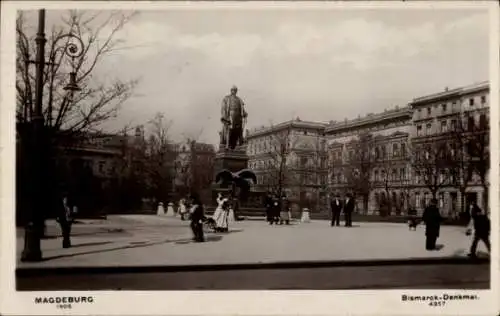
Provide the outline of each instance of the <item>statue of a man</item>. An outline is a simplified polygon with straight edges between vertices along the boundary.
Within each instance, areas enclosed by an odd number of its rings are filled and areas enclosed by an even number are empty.
[[[234,149],[238,145],[242,145],[244,142],[243,132],[246,122],[247,114],[244,108],[244,103],[242,99],[237,96],[238,87],[232,86],[230,94],[224,97],[221,108],[221,121],[223,125],[221,136],[221,144],[228,148]]]

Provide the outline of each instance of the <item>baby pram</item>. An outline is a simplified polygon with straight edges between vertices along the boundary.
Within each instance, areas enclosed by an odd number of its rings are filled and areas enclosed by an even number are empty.
[[[217,226],[216,228],[216,223],[214,219],[210,217],[204,217],[203,220],[203,224],[206,229],[212,231],[212,232],[216,232]]]

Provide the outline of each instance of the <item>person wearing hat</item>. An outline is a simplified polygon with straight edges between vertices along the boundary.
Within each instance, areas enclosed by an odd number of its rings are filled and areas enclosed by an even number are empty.
[[[439,236],[440,232],[440,228],[442,220],[439,210],[437,206],[437,199],[433,198],[430,202],[429,206],[427,206],[423,213],[422,220],[425,224],[426,228],[425,235],[426,233],[426,250],[431,251],[436,249],[436,241]]]
[[[331,227],[335,226],[333,225],[340,226],[340,216],[342,209],[342,202],[339,194],[337,193],[334,198],[331,202],[331,213],[332,211],[331,220]]]
[[[287,225],[291,224],[290,223],[289,205],[288,201],[285,196],[282,196],[280,203],[280,224],[281,226],[284,222]]]
[[[190,216],[191,222],[190,226],[193,233],[195,242],[204,242],[203,225],[203,220],[205,219],[203,206],[199,197],[196,193],[192,193],[190,197],[190,203],[191,207]]]
[[[472,202],[470,206],[470,215],[471,219],[466,232],[467,236],[472,234],[472,228],[474,228],[474,234],[473,239],[468,256],[472,258],[476,258],[478,256],[476,254],[479,241],[483,241],[489,253],[491,248],[490,240],[489,235],[490,237],[491,224],[487,214],[485,214],[477,204],[476,202]]]
[[[351,194],[347,194],[346,197],[346,201],[345,199],[343,210],[344,208],[345,227],[352,227],[352,214],[354,210],[355,204],[354,200]]]

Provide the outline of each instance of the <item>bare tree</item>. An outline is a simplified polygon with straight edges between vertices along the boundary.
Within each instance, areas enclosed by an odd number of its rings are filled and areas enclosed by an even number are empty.
[[[169,130],[172,125],[172,121],[164,121],[164,114],[158,113],[150,123],[151,125],[151,133],[146,144],[146,171],[149,184],[150,194],[154,199],[162,200],[164,201],[168,199],[173,187],[172,188],[174,177],[174,164],[177,154],[173,143],[169,136]]]
[[[312,169],[314,182],[313,185],[315,189],[318,193],[318,197],[316,199],[316,209],[319,210],[322,208],[328,209],[326,195],[328,188],[328,183],[327,179],[328,175],[328,157],[327,146],[325,136],[323,132],[318,132],[315,138],[314,147],[313,157],[312,162]]]
[[[121,49],[123,41],[117,38],[119,33],[135,13],[127,15],[119,12],[103,13],[94,13],[86,11],[68,11],[66,15],[62,17],[61,23],[53,27],[49,34],[46,47],[47,65],[44,69],[43,81],[44,89],[43,112],[47,131],[55,134],[63,129],[67,133],[80,133],[95,130],[104,122],[114,117],[122,104],[130,97],[138,80],[123,81],[119,79],[101,80],[93,75],[105,59]],[[34,92],[35,82],[34,67],[29,67],[36,55],[35,34],[29,34],[30,29],[26,24],[25,16],[21,11],[17,18],[16,31],[17,37],[16,74],[17,106],[17,117],[19,124],[31,121],[34,110]],[[64,50],[74,46],[67,45],[75,39],[64,35],[71,34],[76,36],[82,40],[83,48],[82,55],[77,58],[70,58],[66,56]],[[80,91],[65,91],[71,72],[75,72],[75,81]],[[77,41],[72,44],[80,45]]]
[[[266,160],[264,161],[266,173],[264,182],[268,184],[268,187],[280,195],[284,193],[287,186],[294,185],[297,183],[297,176],[293,170],[293,165],[294,163],[291,159],[291,154],[295,145],[295,141],[291,124],[287,127],[279,132],[272,133],[270,142],[266,144],[267,150]]]
[[[429,190],[433,198],[437,198],[437,192],[443,187],[450,184],[456,175],[456,164],[450,157],[449,152],[450,152],[447,140],[443,138],[438,138],[430,140],[428,139],[421,143],[413,143],[413,155],[411,163],[414,171],[417,182],[423,183]]]
[[[368,209],[369,196],[373,186],[373,181],[371,176],[375,163],[374,155],[375,143],[373,136],[370,134],[362,134],[348,144],[347,153],[347,158],[342,171],[346,181],[346,189],[357,195],[362,197],[364,212],[366,213]]]
[[[488,207],[488,181],[487,177],[490,166],[489,141],[489,130],[487,114],[483,113],[479,117],[479,122],[471,115],[457,116],[452,125],[448,133],[450,150],[454,164],[457,181],[461,195],[462,212],[466,211],[465,195],[467,187],[470,185],[471,181],[478,180],[483,189],[485,209]]]

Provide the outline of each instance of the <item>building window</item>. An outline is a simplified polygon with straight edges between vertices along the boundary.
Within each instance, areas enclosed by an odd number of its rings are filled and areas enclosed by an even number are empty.
[[[402,168],[400,170],[400,178],[401,180],[405,180],[405,170],[406,169]]]
[[[415,193],[415,200],[416,208],[421,208],[421,200],[420,193]]]
[[[394,181],[397,181],[397,169],[393,169],[392,172],[392,179],[390,180]]]
[[[457,125],[457,121],[454,119],[452,119],[451,122],[451,131],[456,131]]]
[[[433,108],[429,107],[427,109],[427,114],[429,117],[432,113],[432,109]]]
[[[445,121],[441,121],[441,133],[446,133],[447,131],[447,122]]]
[[[431,135],[432,131],[432,124],[430,123],[429,122],[426,126],[426,135]]]
[[[374,173],[374,181],[379,181],[379,174],[378,170],[375,170]]]
[[[469,116],[467,119],[467,123],[468,131],[473,131],[475,126],[475,121],[473,116]]]
[[[402,143],[401,146],[401,151],[400,149],[401,155],[401,156],[405,157],[406,155],[406,148],[405,143]]]
[[[425,201],[424,205],[426,206],[430,205],[431,195],[430,193],[426,192],[424,196]]]
[[[415,174],[415,179],[417,184],[419,184],[421,181],[421,176],[420,171],[416,171]]]
[[[484,104],[482,105],[486,104],[486,96],[481,96],[481,104]]]
[[[474,105],[474,98],[470,98],[469,101],[469,105],[472,106]]]
[[[398,144],[393,144],[393,156],[397,156],[395,157],[399,156],[399,148]]]
[[[444,207],[444,193],[439,193],[439,208],[443,209]]]
[[[481,114],[479,118],[479,126],[480,130],[484,130],[488,128],[488,122],[486,114]]]
[[[447,104],[445,103],[446,104],[442,104],[441,108],[442,106],[442,111],[444,114],[447,110]]]
[[[421,125],[417,125],[416,130],[417,128],[417,136],[422,136],[422,127]]]
[[[104,173],[105,161],[99,161],[99,165],[98,168],[100,173]]]

